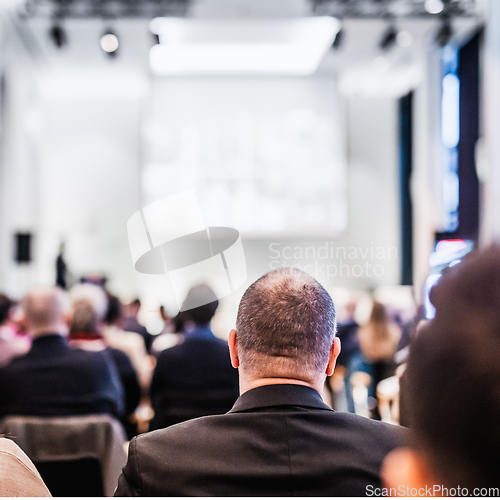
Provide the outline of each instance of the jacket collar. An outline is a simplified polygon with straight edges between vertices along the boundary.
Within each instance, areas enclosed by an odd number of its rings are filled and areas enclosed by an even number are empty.
[[[49,333],[33,339],[32,346],[32,350],[47,350],[51,351],[55,349],[68,348],[67,340],[59,334],[55,333]]]
[[[216,338],[212,332],[209,324],[204,326],[198,325],[194,326],[191,330],[186,331],[185,336],[185,340],[215,340]]]
[[[319,393],[314,389],[306,386],[290,384],[278,384],[274,385],[267,385],[254,388],[242,394],[237,400],[229,413],[244,411],[257,408],[281,406],[297,406],[308,407],[332,411],[334,411],[324,403]]]

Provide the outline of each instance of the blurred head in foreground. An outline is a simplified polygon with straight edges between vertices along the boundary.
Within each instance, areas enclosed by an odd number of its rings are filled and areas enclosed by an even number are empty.
[[[449,269],[431,291],[431,300],[436,309],[436,317],[423,327],[412,345],[408,365],[408,381],[409,421],[413,434],[413,448],[394,452],[388,457],[384,466],[383,476],[387,486],[397,488],[401,485],[435,488],[434,494],[441,496],[447,493],[440,488],[468,488],[468,494],[472,494],[474,489],[500,486],[500,247],[492,247],[471,255],[460,264]]]
[[[236,329],[231,331],[229,341],[232,362],[234,367],[239,368],[241,393],[250,388],[267,383],[302,383],[321,391],[325,378],[333,372],[336,359],[340,351],[340,341],[335,338],[336,328],[335,309],[331,297],[317,281],[306,273],[291,268],[283,268],[269,273],[260,278],[247,289],[241,300],[238,311]]]

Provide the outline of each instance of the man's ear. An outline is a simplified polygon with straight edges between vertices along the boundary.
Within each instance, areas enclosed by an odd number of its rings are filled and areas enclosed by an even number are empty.
[[[69,328],[71,325],[72,320],[73,316],[73,312],[70,310],[69,310],[65,312],[63,316],[63,320],[67,327]]]
[[[237,346],[236,331],[235,329],[232,329],[229,334],[228,342],[231,361],[232,365],[234,368],[238,368],[240,365],[238,354]]]
[[[23,313],[15,319],[15,323],[19,332],[23,332],[23,333],[27,332],[28,329],[27,324],[26,317],[24,313]]]
[[[332,345],[330,351],[329,358],[326,370],[326,375],[331,376],[335,368],[336,361],[341,351],[341,343],[339,338],[335,337]]]
[[[382,480],[386,488],[392,488],[396,492],[394,496],[407,496],[408,488],[413,489],[428,488],[432,491],[433,485],[438,483],[431,472],[422,454],[410,448],[398,448],[387,455],[383,463],[381,473]]]

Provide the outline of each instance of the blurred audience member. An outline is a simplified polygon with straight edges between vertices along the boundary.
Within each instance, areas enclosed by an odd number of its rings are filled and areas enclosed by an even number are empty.
[[[359,326],[354,317],[354,313],[356,308],[356,301],[351,301],[345,306],[346,312],[346,320],[338,324],[337,331],[337,336],[341,342],[342,348],[337,361],[337,366],[343,366],[347,367],[350,358],[354,353],[359,351],[359,343],[357,335]]]
[[[150,426],[151,430],[166,427],[192,418],[223,413],[229,411],[238,397],[238,372],[231,365],[227,343],[215,337],[210,328],[210,323],[218,306],[218,301],[213,291],[207,285],[200,285],[189,290],[185,303],[202,303],[206,304],[187,310],[184,314],[191,325],[187,327],[184,342],[160,353],[153,377],[151,388],[152,405],[155,414]]]
[[[500,247],[496,246],[469,256],[460,264],[448,269],[432,289],[430,299],[436,309],[435,318],[418,329],[418,334],[412,343],[406,372],[407,380],[409,423],[413,433],[412,448],[398,451],[388,457],[385,463],[383,477],[391,495],[484,496],[498,496],[500,484],[500,435],[499,431],[500,411],[500,366],[498,354],[500,350]]]
[[[65,242],[61,242],[60,245],[59,253],[56,260],[56,286],[58,286],[65,290],[67,289],[67,267],[66,263],[64,259],[65,246]]]
[[[164,306],[162,304],[159,311],[161,317],[165,324],[163,331],[154,339],[151,350],[152,354],[157,357],[164,350],[180,343],[184,337],[184,328],[186,321],[186,316],[184,312],[180,312],[172,318],[166,314]]]
[[[352,367],[352,360],[360,356],[360,350],[358,338],[358,332],[359,326],[354,317],[356,306],[356,302],[352,300],[346,304],[345,309],[346,316],[343,322],[338,324],[337,331],[337,337],[340,339],[342,348],[337,360],[337,367],[344,367],[344,384],[347,406],[347,410],[351,413],[355,413],[354,401],[353,400],[351,383]]]
[[[151,349],[151,345],[153,341],[153,337],[142,324],[140,324],[137,318],[139,312],[141,307],[141,301],[137,298],[125,306],[123,322],[121,327],[126,331],[135,332],[139,334],[143,337],[147,352],[150,353]]]
[[[358,329],[358,336],[361,352],[365,361],[370,363],[370,367],[369,372],[372,377],[372,381],[370,395],[376,399],[376,386],[382,380],[393,375],[396,369],[396,365],[393,359],[396,352],[401,335],[401,329],[397,324],[389,319],[384,305],[374,300],[371,314],[367,323]],[[380,418],[377,407],[373,407],[373,416],[378,419]]]
[[[5,294],[0,293],[0,368],[9,363],[12,358],[24,354],[29,351],[31,344],[29,337],[25,335],[18,335],[18,331],[13,318],[14,310],[17,304]]]
[[[148,392],[151,381],[153,366],[150,356],[148,356],[142,336],[136,332],[124,331],[122,328],[123,319],[121,302],[117,297],[107,292],[107,298],[108,306],[101,332],[108,346],[121,350],[128,356],[136,371],[142,390],[144,394]]]
[[[71,345],[85,350],[94,351],[101,351],[109,355],[109,362],[114,364],[117,370],[124,390],[125,402],[125,412],[122,422],[130,438],[137,434],[137,429],[131,418],[140,401],[141,394],[141,390],[135,370],[129,358],[123,351],[107,346],[100,332],[102,325],[103,319],[97,312],[91,302],[80,298],[77,302],[73,303],[73,314],[71,322],[69,338]],[[91,287],[94,285],[79,285],[78,286]],[[96,289],[104,295],[104,292],[100,288]]]
[[[14,359],[0,371],[0,416],[5,415],[61,416],[105,413],[120,417],[124,410],[122,386],[115,368],[109,361],[105,353],[99,352],[88,352],[70,347],[67,342],[69,316],[66,295],[62,290],[56,287],[37,287],[27,294],[22,305],[28,331],[34,340],[30,352]]]
[[[34,465],[25,453],[11,440],[0,437],[0,497],[51,497],[51,494]]]

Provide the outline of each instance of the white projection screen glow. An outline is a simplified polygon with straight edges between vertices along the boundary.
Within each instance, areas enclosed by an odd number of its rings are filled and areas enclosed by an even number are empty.
[[[245,237],[268,238],[336,237],[347,227],[347,183],[345,142],[341,124],[343,116],[333,75],[315,75],[308,77],[271,77],[239,78],[235,77],[155,78],[150,104],[143,131],[144,157],[142,172],[142,192],[144,205],[185,190],[195,189],[206,225],[234,227]]]

